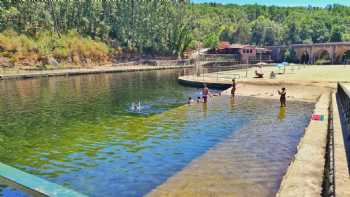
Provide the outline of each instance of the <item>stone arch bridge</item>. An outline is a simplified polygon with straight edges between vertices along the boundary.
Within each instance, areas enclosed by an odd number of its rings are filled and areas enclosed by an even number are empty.
[[[345,59],[345,54],[350,54],[350,42],[331,42],[327,43],[303,44],[296,44],[277,46],[273,46],[265,47],[271,50],[271,56],[274,61],[279,62],[283,62],[283,56],[286,50],[290,48],[294,50],[296,54],[296,58],[299,63],[312,64],[316,62],[317,60],[322,59],[327,60],[329,64],[334,64],[349,63],[349,59]]]

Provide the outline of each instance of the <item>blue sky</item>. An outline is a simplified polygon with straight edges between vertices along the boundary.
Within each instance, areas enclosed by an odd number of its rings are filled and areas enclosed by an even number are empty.
[[[256,4],[254,3],[265,5],[288,6],[308,6],[310,5],[315,6],[319,6],[323,7],[330,4],[338,4],[350,6],[350,0],[278,0],[228,0],[193,0],[191,1],[197,3],[210,2],[214,2],[226,4],[230,3],[237,4]]]

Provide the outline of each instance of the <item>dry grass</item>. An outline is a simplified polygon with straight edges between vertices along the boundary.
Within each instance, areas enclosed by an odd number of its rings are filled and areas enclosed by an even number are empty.
[[[78,33],[73,31],[63,35],[59,36],[57,34],[50,32],[41,32],[35,37],[29,37],[25,35],[16,33],[10,29],[0,33],[0,56],[9,59],[14,66],[41,66],[47,64],[47,58],[54,58],[61,64],[71,64],[86,65],[91,64],[98,65],[107,63],[110,59],[110,48],[105,43],[97,41],[87,37],[81,37]]]

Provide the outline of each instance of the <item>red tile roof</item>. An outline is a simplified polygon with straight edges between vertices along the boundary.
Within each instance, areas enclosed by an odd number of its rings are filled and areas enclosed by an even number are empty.
[[[231,46],[229,42],[220,42],[218,45],[218,49],[222,49],[231,48]]]

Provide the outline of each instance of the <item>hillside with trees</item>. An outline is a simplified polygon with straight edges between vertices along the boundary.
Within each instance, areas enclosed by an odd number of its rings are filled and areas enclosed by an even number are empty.
[[[253,5],[248,5],[194,4],[185,0],[151,0],[147,1],[129,0],[103,0],[99,1],[89,0],[64,0],[30,1],[4,0],[0,2],[0,64],[4,66],[21,66],[25,65],[43,67],[48,64],[75,64],[79,65],[102,64],[130,55],[161,56],[181,57],[186,49],[202,47],[215,47],[219,41],[228,41],[232,43],[252,44],[260,46],[299,43],[312,43],[350,41],[350,7],[338,5],[331,5],[324,8],[310,7],[284,7]]]
[[[249,5],[240,6],[236,5],[204,4],[196,4],[192,6],[192,14],[195,19],[194,24],[193,37],[205,43],[209,46],[217,39],[234,43],[239,43],[265,46],[270,45],[310,43],[350,41],[350,7],[338,5],[330,5],[325,8],[311,7],[281,7],[271,6]]]

